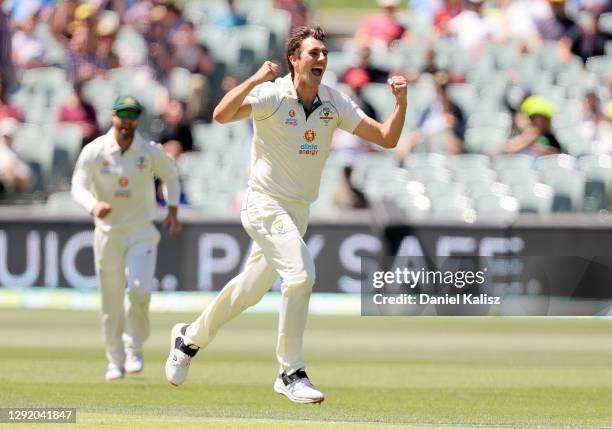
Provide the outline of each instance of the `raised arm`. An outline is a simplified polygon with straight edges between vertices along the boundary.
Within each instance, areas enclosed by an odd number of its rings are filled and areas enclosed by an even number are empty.
[[[397,144],[403,128],[406,113],[407,103],[407,82],[405,78],[401,76],[393,76],[387,81],[395,98],[395,106],[393,111],[389,118],[383,123],[381,123],[369,117],[364,118],[355,129],[354,134],[364,139],[372,142],[384,148],[394,148]]]
[[[248,118],[251,113],[251,105],[245,100],[248,94],[258,85],[275,78],[279,70],[279,66],[271,61],[266,61],[257,72],[240,84],[231,90],[226,94],[215,108],[213,114],[213,119],[219,123],[225,123]]]

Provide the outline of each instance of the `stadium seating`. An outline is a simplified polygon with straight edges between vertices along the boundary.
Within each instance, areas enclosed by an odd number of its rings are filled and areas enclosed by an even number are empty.
[[[546,214],[562,211],[596,212],[607,209],[612,195],[612,168],[609,157],[594,155],[601,150],[583,135],[583,99],[587,91],[594,91],[603,107],[611,95],[603,77],[612,70],[612,42],[607,42],[604,55],[589,58],[586,62],[574,55],[561,59],[556,41],[547,41],[525,53],[522,41],[510,39],[485,45],[480,53],[468,52],[453,37],[441,37],[433,43],[434,63],[452,77],[447,93],[462,109],[467,122],[464,143],[466,154],[451,156],[443,134],[427,134],[401,164],[391,151],[363,156],[355,162],[351,183],[373,199],[393,198],[413,217],[433,216],[472,221],[477,217],[511,218],[518,211]],[[55,39],[46,23],[40,23],[36,33],[45,43],[48,67],[23,71],[11,101],[22,109],[25,121],[15,137],[15,150],[33,167],[34,191],[43,195],[66,189],[83,138],[77,126],[55,124],[58,106],[73,92],[67,77],[69,66],[67,46]],[[237,0],[236,5],[248,18],[248,25],[225,30],[214,25],[214,16],[226,3],[222,0],[186,1],[182,16],[195,24],[199,40],[209,48],[217,64],[209,82],[213,103],[223,95],[222,80],[229,74],[241,80],[254,71],[264,59],[282,59],[292,17],[287,11],[275,9],[273,0]],[[187,198],[202,210],[220,213],[231,209],[247,177],[250,128],[244,124],[221,125],[198,122],[191,124],[196,152],[183,154],[178,161]],[[113,50],[121,58],[122,67],[85,83],[84,96],[95,107],[102,130],[110,126],[110,106],[120,92],[136,93],[147,108],[140,127],[145,133],[165,96],[188,102],[190,71],[180,68],[172,69],[166,87],[154,80],[147,66],[148,44],[136,27],[122,23]],[[398,18],[413,32],[414,44],[399,40],[387,45],[371,44],[372,65],[385,70],[400,70],[420,74],[408,87],[408,111],[402,137],[417,129],[422,114],[435,98],[435,78],[425,71],[432,21],[410,10],[399,11]],[[526,91],[548,97],[556,107],[552,127],[566,155],[539,157],[504,153],[508,138],[515,132],[509,106],[518,110]],[[349,88],[339,80],[347,69],[359,63],[359,46],[354,40],[332,39],[325,83],[347,93]],[[345,161],[332,155],[324,171],[319,200],[313,208],[317,214],[331,215],[333,196],[343,178]],[[371,83],[362,88],[362,97],[373,106],[380,120],[386,119],[394,107],[394,98],[386,83]],[[599,17],[602,28],[612,27],[611,13]],[[55,205],[60,196],[54,196],[50,201]]]
[[[66,191],[49,194],[46,204],[47,209],[54,212],[65,214],[86,214],[86,210],[84,209],[75,201],[70,192]]]
[[[505,221],[511,221],[517,218],[519,211],[519,203],[517,199],[511,196],[490,194],[478,198],[476,205],[477,212],[479,219],[489,219]]]
[[[585,175],[586,182],[585,185],[583,210],[589,212],[595,212],[607,208],[610,200],[612,186],[612,157],[605,155],[597,156],[593,155],[581,158],[578,163],[578,167]]]

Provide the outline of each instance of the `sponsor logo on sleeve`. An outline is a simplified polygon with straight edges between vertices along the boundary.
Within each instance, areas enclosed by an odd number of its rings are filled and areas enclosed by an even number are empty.
[[[295,117],[296,114],[294,110],[292,109],[288,111],[288,116],[285,121],[285,124],[291,126],[297,126],[298,124],[298,122],[296,118]]]
[[[111,169],[110,164],[107,160],[103,160],[101,164],[100,173],[101,174],[109,174],[111,173]]]

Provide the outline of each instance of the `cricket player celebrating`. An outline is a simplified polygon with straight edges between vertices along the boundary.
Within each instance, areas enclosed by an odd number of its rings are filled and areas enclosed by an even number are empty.
[[[132,96],[119,96],[112,107],[112,127],[109,132],[86,145],[79,156],[72,179],[72,194],[75,200],[93,215],[95,223],[94,242],[95,267],[101,291],[102,321],[108,364],[106,380],[123,379],[125,372],[136,373],[143,369],[143,344],[149,335],[149,305],[151,288],[156,264],[157,244],[161,236],[153,224],[156,209],[155,202],[154,175],[158,176],[165,184],[168,204],[168,214],[164,222],[171,234],[179,233],[181,225],[177,217],[177,207],[179,196],[179,181],[175,165],[159,145],[144,139],[135,131],[142,108],[139,102]]]
[[[274,384],[275,391],[298,403],[320,403],[325,397],[310,381],[305,371],[302,343],[311,292],[315,281],[315,268],[313,259],[302,237],[306,233],[310,204],[317,198],[323,166],[329,154],[333,132],[338,127],[386,148],[395,148],[403,127],[406,108],[406,79],[397,75],[389,79],[389,86],[396,99],[395,107],[389,119],[382,124],[367,116],[345,95],[321,83],[327,64],[328,51],[324,43],[325,35],[320,27],[298,27],[290,33],[286,53],[290,75],[274,80],[278,72],[278,65],[268,61],[252,76],[226,94],[214,111],[214,120],[223,123],[252,117],[254,122],[254,148],[248,192],[244,199],[241,215],[242,224],[254,242],[243,272],[229,282],[193,323],[175,325],[171,334],[171,350],[166,365],[166,377],[174,386],[185,382],[191,358],[210,343],[221,326],[250,306],[255,305],[271,287],[279,275],[282,279],[277,351],[280,370]]]

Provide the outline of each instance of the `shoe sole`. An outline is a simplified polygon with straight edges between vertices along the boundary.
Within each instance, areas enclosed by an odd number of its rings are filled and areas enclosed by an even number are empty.
[[[142,372],[144,368],[142,368],[142,369],[134,371],[130,371],[126,370],[126,374],[132,375],[137,374]]]
[[[110,378],[109,377],[105,377],[105,380],[111,382],[109,381],[114,381],[121,380],[125,378],[125,374],[123,375],[118,377],[114,377]]]
[[[294,396],[289,392],[279,387],[275,384],[273,387],[275,392],[279,394],[284,396],[294,403],[303,404],[320,404],[326,400],[324,396],[320,398],[316,399],[304,399],[298,398]]]
[[[170,347],[169,356],[171,355],[173,350],[174,350],[175,342],[176,337],[180,335],[182,333],[180,332],[183,327],[189,325],[185,323],[178,323],[180,324],[175,324],[171,331],[170,340]],[[179,387],[180,385],[173,382],[167,379],[167,380],[171,386],[175,387]]]

